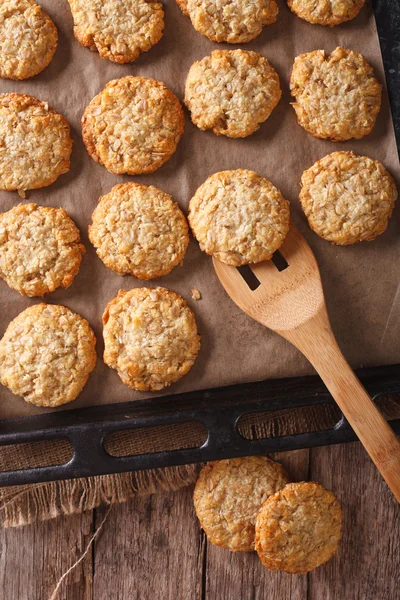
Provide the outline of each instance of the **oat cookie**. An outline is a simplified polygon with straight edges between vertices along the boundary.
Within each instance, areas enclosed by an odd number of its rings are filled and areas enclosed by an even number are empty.
[[[275,22],[279,11],[275,0],[229,0],[176,0],[182,11],[191,19],[193,27],[203,35],[216,42],[241,43],[249,42],[260,34],[264,26]]]
[[[152,186],[147,186],[133,183],[115,185],[110,192],[101,198],[92,216],[92,223],[89,228],[89,237],[96,249],[98,255],[105,265],[120,274],[130,274],[142,279],[150,279],[167,274],[177,265],[182,263],[189,242],[188,227],[186,219],[176,202],[166,193]]]
[[[0,189],[7,190],[24,190],[41,188],[50,185],[62,174],[69,170],[72,145],[69,126],[65,118],[50,108],[46,102],[42,102],[32,96],[21,94],[0,94]]]
[[[56,50],[58,37],[57,29],[49,16],[38,6],[34,0],[3,0],[0,4],[0,77],[15,80],[23,80],[34,76],[41,72],[51,61]]]
[[[0,214],[0,277],[13,289],[24,295],[31,297],[44,295],[51,292],[60,287],[66,288],[71,284],[79,269],[85,249],[80,240],[80,232],[65,210],[40,206],[32,203],[19,205],[7,212]]]
[[[104,362],[117,371],[123,383],[136,390],[143,391],[158,391],[174,383],[190,370],[197,356],[200,346],[200,340],[194,315],[182,297],[171,291],[161,287],[153,289],[147,288],[137,288],[130,291],[121,290],[115,299],[109,302],[103,316],[105,349],[104,354]]]
[[[248,136],[257,130],[262,122],[267,119],[280,100],[281,92],[278,74],[263,56],[253,51],[239,50],[215,50],[212,54],[193,64],[188,73],[185,90],[185,103],[191,113],[191,118],[194,124],[201,129],[205,130],[209,129],[218,135],[225,135],[232,138],[239,138]]]
[[[74,20],[74,34],[81,45],[99,53],[101,57],[117,63],[123,63],[135,61],[141,53],[149,50],[161,39],[164,26],[164,11],[161,3],[153,0],[68,0]]]
[[[282,489],[267,499],[257,516],[255,546],[261,561],[268,569],[281,571],[296,574],[304,574],[318,567],[330,559],[336,551],[341,537],[342,515],[340,504],[334,494],[317,483],[311,482],[290,483]]]
[[[358,156],[350,152],[335,152],[318,161],[302,174],[300,200],[310,226],[320,237],[339,245],[347,245],[362,241],[371,241],[385,231],[397,198],[397,190],[393,178],[379,161],[363,156]]]
[[[324,25],[332,27],[355,18],[365,3],[365,0],[288,0],[288,4],[291,10],[300,18],[313,24]]]
[[[273,254],[281,245],[288,231],[290,214],[289,202],[283,198],[279,190],[269,181],[249,170],[240,169],[219,172],[212,175],[197,190],[189,205],[189,223],[202,251],[214,256],[223,263],[234,266],[260,262],[271,258]]]
[[[64,404],[73,400],[79,395],[96,363],[95,336],[88,322],[79,315],[64,306],[42,303],[30,307],[23,311],[9,324],[3,337],[0,342],[0,382],[16,395],[21,396],[27,401],[37,406],[54,407]]]
[[[82,118],[82,135],[89,155],[97,162],[103,165],[112,173],[133,175],[153,172],[163,165],[174,153],[184,130],[184,116],[182,107],[177,97],[162,83],[153,79],[128,76],[123,78],[110,81],[106,86],[90,103],[86,109]]]
[[[372,131],[381,106],[382,87],[375,78],[372,68],[360,53],[338,47],[327,57],[322,49],[296,56],[290,82],[291,92],[297,101],[293,105],[300,125],[315,137],[335,141],[345,141],[352,138],[359,139],[367,135]]]
[[[251,457],[222,460],[209,463],[201,470],[194,492],[194,505],[198,519],[208,538],[212,543],[234,551],[254,551],[256,517],[261,507],[268,497],[284,487],[289,481],[288,475],[280,464],[275,462],[264,456],[249,456]]]

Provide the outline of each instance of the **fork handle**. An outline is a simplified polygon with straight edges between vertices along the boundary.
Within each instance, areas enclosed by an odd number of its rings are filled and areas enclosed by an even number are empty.
[[[329,324],[328,318],[325,314],[321,314],[296,330],[280,333],[294,345],[307,357],[318,373],[383,477],[396,498],[400,503],[400,442],[395,434],[347,362],[338,346]]]

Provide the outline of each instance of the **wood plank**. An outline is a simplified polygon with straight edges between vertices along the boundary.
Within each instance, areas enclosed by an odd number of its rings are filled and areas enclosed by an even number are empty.
[[[307,600],[307,576],[293,576],[286,574],[268,571],[260,562],[256,553],[233,553],[207,542],[206,551],[206,589],[205,600],[281,600],[285,598],[292,600]],[[273,458],[282,463],[288,471],[293,480],[303,480],[308,478],[308,450],[303,450],[273,455]]]
[[[35,524],[35,525],[0,531],[0,597],[9,600],[48,600],[53,592],[59,578],[81,555],[92,532],[92,512],[74,515]],[[92,600],[92,559],[90,553],[87,558],[69,575],[60,590],[57,600]]]
[[[320,448],[311,450],[310,465],[310,478],[315,479],[336,493],[342,503],[344,514],[343,538],[338,552],[332,560],[309,575],[309,600],[335,600],[339,599],[354,600],[398,600],[400,585],[400,525],[398,504],[359,442],[345,445]]]
[[[151,496],[140,496],[126,503],[114,506],[95,545],[94,574],[94,589],[93,596],[95,600],[125,599],[134,600],[143,600],[157,598],[164,600],[202,600],[202,576],[204,549],[204,538],[200,534],[192,505],[192,487],[175,493],[162,493]],[[96,525],[103,517],[105,509],[96,511]]]

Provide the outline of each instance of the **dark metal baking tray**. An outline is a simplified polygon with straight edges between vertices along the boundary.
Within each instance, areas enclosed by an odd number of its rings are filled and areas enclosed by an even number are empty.
[[[47,440],[67,439],[73,447],[73,456],[69,462],[59,465],[31,468],[0,473],[0,486],[14,485],[179,465],[253,454],[291,450],[353,441],[358,439],[342,415],[331,429],[251,440],[245,438],[238,432],[238,421],[243,415],[335,403],[318,376],[265,381],[206,390],[136,402],[91,407],[29,417],[0,420],[0,446]],[[104,449],[104,439],[112,432],[148,427],[165,426],[186,422],[200,422],[206,430],[206,440],[200,447],[172,450],[128,456],[112,456]],[[400,150],[400,0],[374,0],[374,9],[385,69],[398,147]],[[366,388],[374,399],[387,394],[400,394],[400,364],[361,370],[358,374]],[[400,418],[390,422],[394,430],[400,436]]]

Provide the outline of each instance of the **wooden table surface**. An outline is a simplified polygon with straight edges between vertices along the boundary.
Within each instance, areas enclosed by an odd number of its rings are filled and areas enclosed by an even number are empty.
[[[293,479],[313,479],[333,490],[341,500],[344,512],[344,531],[340,549],[331,561],[308,575],[296,576],[269,572],[260,563],[255,553],[232,553],[209,544],[197,524],[192,504],[192,487],[176,493],[140,497],[124,504],[113,506],[102,530],[85,559],[65,580],[57,597],[61,600],[343,600],[400,600],[400,534],[398,506],[359,443],[345,445],[297,451],[276,456],[288,469]],[[7,600],[49,600],[58,579],[82,553],[91,535],[104,516],[105,507],[84,514],[61,518],[27,527],[0,532],[0,598]]]

